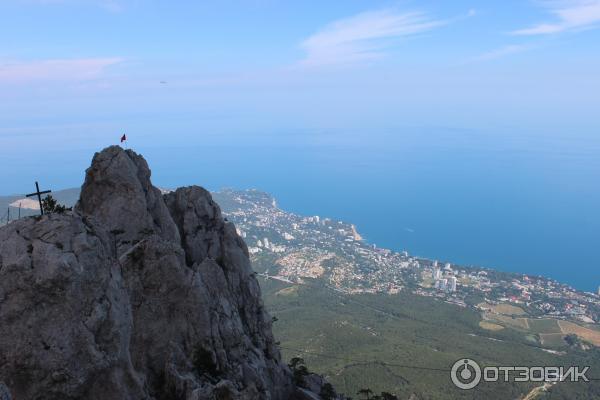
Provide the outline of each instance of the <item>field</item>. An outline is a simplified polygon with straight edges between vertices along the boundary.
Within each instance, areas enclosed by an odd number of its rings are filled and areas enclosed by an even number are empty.
[[[565,335],[561,333],[541,333],[539,334],[541,345],[548,347],[562,347],[566,345],[564,338]]]
[[[553,319],[528,319],[529,328],[533,333],[537,333],[552,334],[563,333],[559,325],[557,320]]]
[[[533,388],[532,384],[489,383],[480,385],[476,391],[462,391],[455,388],[450,381],[449,370],[457,359],[468,357],[488,365],[594,365],[600,372],[600,356],[589,353],[558,355],[546,352],[527,339],[527,333],[511,329],[489,330],[500,325],[490,321],[482,321],[479,313],[425,297],[402,293],[393,296],[376,294],[346,295],[319,285],[317,281],[309,281],[309,286],[298,286],[260,277],[266,308],[277,320],[273,326],[276,339],[280,341],[284,361],[298,355],[305,360],[309,369],[325,375],[338,390],[356,398],[357,389],[368,387],[376,392],[386,391],[396,393],[401,400],[410,398],[422,400],[481,399],[520,399]],[[547,399],[569,399],[575,389],[584,393],[596,389],[600,382],[589,388],[577,387],[566,392],[553,388]],[[577,398],[595,398],[583,395]]]
[[[510,316],[511,315],[515,315],[519,316],[522,315],[526,315],[526,312],[521,308],[520,307],[504,303],[496,305],[491,305],[490,308],[493,312]]]
[[[580,326],[571,322],[565,321],[559,321],[558,323],[561,329],[564,334],[575,334],[586,341],[591,343],[596,346],[600,346],[600,331],[594,330]]]
[[[500,314],[486,313],[485,315],[485,319],[494,322],[516,329],[523,330],[529,330],[528,318],[517,318]]]
[[[600,330],[595,326],[588,328],[571,322],[549,318],[536,319],[532,318],[527,318],[524,310],[519,307],[507,304],[490,305],[482,302],[479,306],[487,310],[483,312],[484,322],[480,323],[481,327],[491,331],[500,330],[493,325],[512,328],[516,330],[530,333],[538,336],[540,345],[548,347],[565,347],[567,344],[564,339],[567,334],[575,334],[582,339],[596,346],[600,347]]]
[[[498,331],[503,329],[505,328],[501,325],[496,324],[485,321],[480,321],[479,324],[480,327],[487,330],[494,331]]]

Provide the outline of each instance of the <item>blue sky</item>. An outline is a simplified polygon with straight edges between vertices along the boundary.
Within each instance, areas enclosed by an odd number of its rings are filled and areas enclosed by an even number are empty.
[[[270,140],[323,141],[322,131],[354,131],[401,126],[483,129],[501,134],[508,129],[532,133],[595,134],[600,126],[597,115],[600,93],[600,0],[470,1],[283,1],[269,0],[235,1],[51,0],[5,0],[0,3],[0,122],[1,156],[5,161],[32,142],[39,145],[28,150],[34,154],[69,149],[88,152],[115,142],[122,132],[128,132],[134,146],[159,146],[190,143],[254,141],[263,134]],[[18,190],[18,173],[3,192]]]

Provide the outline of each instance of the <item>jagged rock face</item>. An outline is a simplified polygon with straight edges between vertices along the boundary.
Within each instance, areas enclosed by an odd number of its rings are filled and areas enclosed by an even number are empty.
[[[127,387],[129,398],[140,398],[144,392],[129,359],[129,338],[131,334],[131,310],[118,263],[107,253],[108,237],[100,230],[87,224],[81,217],[69,215],[62,216],[50,215],[38,221],[34,218],[23,219],[0,230],[0,378],[12,393],[14,399],[103,398],[119,398],[121,387]]]
[[[143,158],[130,150],[124,151],[119,146],[112,146],[94,156],[91,167],[86,171],[86,177],[76,209],[81,215],[91,215],[113,235],[115,251],[120,255],[134,244],[153,233],[168,241],[179,242],[178,230],[165,205],[160,190],[152,186],[150,179],[150,171],[146,162]]]
[[[80,200],[74,212],[23,219],[0,229],[0,391],[11,392],[13,399],[190,399],[273,399],[308,398],[306,393],[294,387],[289,369],[282,363],[271,332],[271,322],[262,305],[259,286],[253,274],[244,242],[237,235],[233,225],[223,220],[220,210],[206,190],[198,187],[183,188],[164,196],[150,183],[150,172],[145,161],[132,151],[111,147],[95,155],[92,165],[87,171]]]

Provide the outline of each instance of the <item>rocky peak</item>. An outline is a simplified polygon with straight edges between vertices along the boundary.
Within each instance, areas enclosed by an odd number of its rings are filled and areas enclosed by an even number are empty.
[[[314,393],[295,387],[289,368],[282,362],[271,331],[271,319],[264,309],[258,284],[252,271],[246,246],[231,223],[224,221],[219,208],[207,191],[199,187],[182,188],[163,196],[151,183],[148,165],[143,158],[132,151],[112,146],[95,155],[86,176],[79,201],[73,212],[22,219],[0,229],[0,399],[29,399],[187,399],[291,399],[319,398]]]
[[[83,215],[92,217],[112,234],[115,240],[117,251],[119,255],[134,243],[151,234],[157,234],[163,239],[175,242],[179,241],[178,230],[163,200],[160,190],[153,186],[150,180],[151,172],[146,162],[142,157],[131,150],[124,150],[118,146],[112,146],[94,155],[91,167],[87,169],[84,183],[81,190],[80,199],[75,207],[77,212]]]

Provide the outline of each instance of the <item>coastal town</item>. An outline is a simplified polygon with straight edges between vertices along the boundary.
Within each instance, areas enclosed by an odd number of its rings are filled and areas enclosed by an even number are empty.
[[[248,245],[255,270],[265,276],[297,283],[319,282],[346,293],[386,293],[392,295],[402,291],[409,291],[417,295],[431,297],[462,307],[468,307],[483,311],[498,304],[512,304],[524,310],[533,318],[550,318],[592,325],[600,323],[600,297],[597,293],[583,292],[548,278],[500,271],[479,267],[469,267],[412,256],[406,252],[398,252],[373,246],[363,240],[354,225],[318,216],[301,216],[281,210],[270,195],[256,190],[237,191],[233,190],[224,190],[214,194],[216,200],[222,206],[224,214],[235,226]]]

